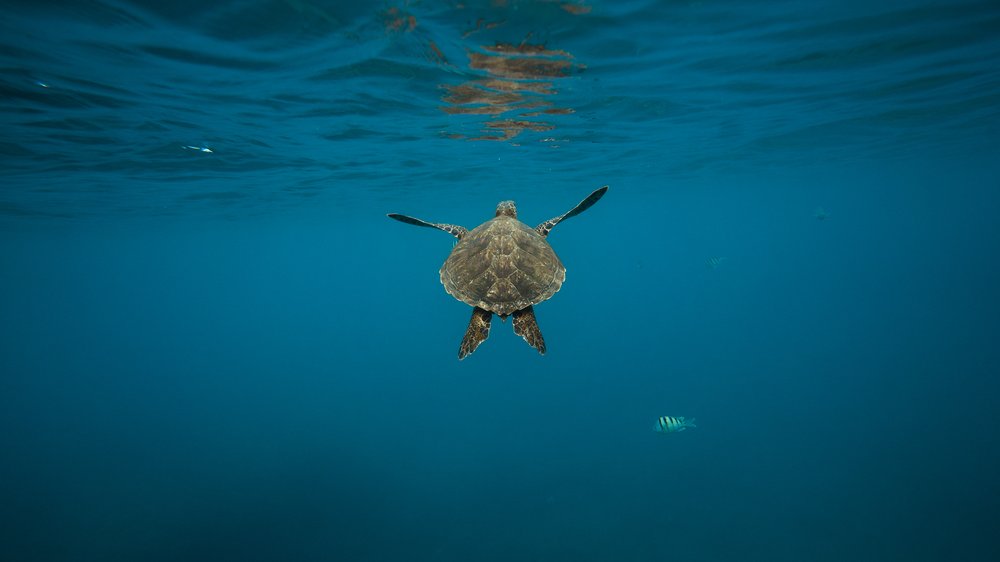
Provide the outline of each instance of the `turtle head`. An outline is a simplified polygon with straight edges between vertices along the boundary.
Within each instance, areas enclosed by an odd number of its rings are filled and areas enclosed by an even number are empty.
[[[515,202],[511,200],[507,201],[503,201],[498,204],[496,211],[496,216],[498,217],[502,215],[517,219],[517,214]]]

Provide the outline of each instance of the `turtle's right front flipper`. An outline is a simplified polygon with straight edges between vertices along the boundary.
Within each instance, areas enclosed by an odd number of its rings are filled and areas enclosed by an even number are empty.
[[[550,231],[558,224],[562,221],[580,214],[591,207],[600,199],[604,196],[608,189],[607,184],[592,193],[571,210],[557,217],[550,219],[539,225],[535,229],[543,238],[547,237]]]
[[[488,338],[492,312],[475,306],[466,333],[461,344],[459,354],[459,360],[463,359],[475,351],[478,346]]]
[[[469,231],[461,226],[439,223],[432,223],[404,215],[389,212],[388,217],[404,223],[419,226],[435,228],[445,231],[460,239]]]

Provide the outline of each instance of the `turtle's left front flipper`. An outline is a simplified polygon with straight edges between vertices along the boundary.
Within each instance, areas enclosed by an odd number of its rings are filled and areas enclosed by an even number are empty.
[[[544,239],[555,226],[562,221],[577,215],[585,211],[598,201],[607,191],[609,186],[606,185],[593,192],[576,206],[566,213],[557,217],[548,220],[538,225],[535,229]]]
[[[538,350],[540,354],[544,355],[546,350],[545,342],[536,321],[532,305],[523,309],[513,312],[513,327],[515,334],[520,336],[531,346]]]
[[[435,228],[445,231],[460,239],[469,231],[464,227],[455,225],[440,223],[432,223],[408,216],[395,213],[388,213],[388,217],[404,223],[419,226]]]

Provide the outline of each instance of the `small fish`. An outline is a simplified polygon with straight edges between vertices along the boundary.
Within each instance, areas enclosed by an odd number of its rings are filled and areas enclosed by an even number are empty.
[[[727,258],[723,256],[721,257],[712,257],[706,260],[706,265],[714,270]]]
[[[182,147],[182,148],[187,149],[194,150],[206,153],[213,153],[213,152],[210,148],[204,147],[200,147],[187,145]]]
[[[695,419],[687,420],[683,416],[677,417],[667,416],[663,416],[658,419],[654,428],[656,432],[665,433],[671,433],[680,432],[690,427],[692,428],[697,427],[695,424]]]
[[[814,213],[815,219],[821,221],[825,221],[829,216],[827,212],[822,207],[818,207]]]

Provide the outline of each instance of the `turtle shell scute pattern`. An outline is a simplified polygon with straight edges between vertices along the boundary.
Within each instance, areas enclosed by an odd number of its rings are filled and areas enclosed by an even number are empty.
[[[546,240],[533,229],[511,217],[499,216],[466,233],[457,244],[440,270],[441,281],[448,293],[459,300],[504,316],[548,299],[560,289],[565,279],[565,268]]]

